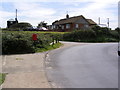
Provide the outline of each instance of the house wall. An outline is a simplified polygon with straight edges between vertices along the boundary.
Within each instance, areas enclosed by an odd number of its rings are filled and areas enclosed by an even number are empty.
[[[91,25],[82,17],[74,23],[67,23],[70,24],[70,28],[66,28],[66,24],[63,24],[60,26],[64,26],[64,29],[60,28],[56,28],[58,27],[54,28],[54,30],[59,31],[71,31],[77,29],[88,29],[92,27],[94,25]],[[76,28],[76,24],[78,24],[78,28]],[[57,24],[57,26],[58,26],[58,25]]]

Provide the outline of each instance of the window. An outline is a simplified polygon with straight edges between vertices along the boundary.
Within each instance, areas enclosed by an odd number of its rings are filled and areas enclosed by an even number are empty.
[[[64,25],[62,25],[62,29],[64,29]]]
[[[59,29],[59,26],[56,26],[56,29]]]
[[[53,24],[51,28],[54,29],[54,28]]]
[[[10,23],[13,24],[12,20]]]
[[[55,30],[56,26],[56,25],[54,25],[53,27]]]
[[[84,25],[84,27],[88,28],[90,26],[88,25]]]
[[[75,28],[79,28],[79,24],[75,24]]]
[[[66,29],[69,29],[70,28],[70,24],[66,24]]]

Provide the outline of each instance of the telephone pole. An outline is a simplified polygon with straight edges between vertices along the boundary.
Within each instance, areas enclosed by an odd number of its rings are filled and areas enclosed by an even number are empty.
[[[107,23],[109,29],[109,18],[107,18]]]
[[[17,8],[16,10],[16,19],[17,17]]]
[[[15,15],[16,13],[15,17],[16,15],[15,19],[16,23],[18,23],[17,16],[17,10],[16,8],[16,11]]]
[[[98,19],[98,25],[100,25],[100,16]]]

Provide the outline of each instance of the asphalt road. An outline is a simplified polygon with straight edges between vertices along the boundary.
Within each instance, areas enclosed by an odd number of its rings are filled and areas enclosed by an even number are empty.
[[[48,59],[47,57],[47,62],[46,67],[48,79],[54,87],[55,86],[62,88],[118,88],[118,59],[120,59],[117,54],[117,43],[101,43],[103,44],[98,43],[97,44],[81,45],[74,46],[67,48],[56,50],[50,53]]]

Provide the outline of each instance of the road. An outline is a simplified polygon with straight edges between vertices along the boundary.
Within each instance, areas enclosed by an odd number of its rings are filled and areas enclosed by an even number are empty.
[[[53,51],[50,54],[49,52],[49,56],[46,61],[47,61],[46,68],[48,79],[53,87],[68,88],[118,88],[118,59],[120,59],[117,54],[117,43],[97,43],[95,44],[82,45],[77,45],[69,47],[70,48],[65,48]]]

